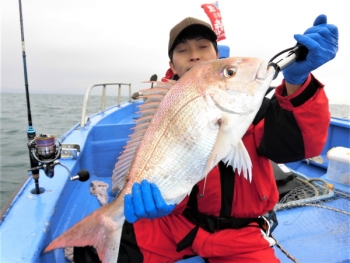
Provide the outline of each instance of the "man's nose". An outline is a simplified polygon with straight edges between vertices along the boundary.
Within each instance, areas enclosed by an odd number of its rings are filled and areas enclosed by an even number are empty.
[[[190,54],[190,61],[196,61],[200,60],[200,55],[198,51],[196,50],[192,50]]]

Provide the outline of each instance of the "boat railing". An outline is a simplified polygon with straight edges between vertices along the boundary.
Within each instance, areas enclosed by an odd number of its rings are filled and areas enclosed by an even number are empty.
[[[120,107],[121,99],[121,90],[122,86],[128,86],[129,88],[129,98],[128,100],[130,103],[131,99],[131,83],[102,83],[98,84],[95,84],[90,87],[86,92],[84,98],[82,112],[80,126],[81,128],[85,127],[86,124],[88,120],[88,118],[86,115],[87,108],[88,102],[90,95],[91,90],[96,87],[101,87],[102,85],[102,93],[101,108],[101,112],[105,112],[106,94],[106,87],[109,86],[118,86],[118,92],[117,103],[118,107]]]

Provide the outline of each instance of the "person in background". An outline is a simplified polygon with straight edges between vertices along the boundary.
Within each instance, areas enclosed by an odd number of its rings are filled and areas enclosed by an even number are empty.
[[[208,174],[204,193],[204,180],[195,185],[190,195],[177,205],[166,205],[156,185],[145,181],[133,184],[132,195],[125,195],[125,211],[126,221],[124,225],[118,262],[174,262],[199,255],[198,261],[214,263],[231,262],[278,262],[272,246],[276,243],[269,235],[277,221],[272,210],[278,201],[278,193],[270,160],[279,163],[291,162],[319,155],[326,141],[330,115],[324,86],[310,73],[335,57],[338,50],[338,27],[327,23],[326,15],[320,15],[315,20],[313,26],[307,29],[304,34],[294,36],[295,40],[309,50],[305,60],[294,63],[283,71],[284,79],[276,89],[275,94],[271,99],[265,98],[258,113],[242,139],[252,161],[253,167],[253,178],[251,183],[233,169],[221,162]],[[217,38],[209,23],[188,16],[171,29],[168,47],[169,63],[171,71],[167,71],[167,77],[176,80],[180,78],[196,64],[218,58]],[[75,248],[74,255],[75,263],[84,262],[99,262],[93,248]]]

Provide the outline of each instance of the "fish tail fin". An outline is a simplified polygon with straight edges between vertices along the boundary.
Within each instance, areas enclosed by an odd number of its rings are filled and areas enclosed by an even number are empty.
[[[48,252],[57,248],[62,248],[70,246],[75,246],[79,247],[88,246],[93,246],[97,251],[99,258],[103,263],[112,262],[117,262],[121,235],[122,231],[122,227],[125,219],[123,213],[122,213],[116,221],[111,217],[105,216],[109,214],[106,209],[110,205],[106,205],[97,210],[79,222],[60,236],[51,242],[47,247],[44,252]]]

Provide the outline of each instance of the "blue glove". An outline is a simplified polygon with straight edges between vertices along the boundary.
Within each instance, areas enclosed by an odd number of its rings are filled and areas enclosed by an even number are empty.
[[[128,194],[124,196],[124,211],[125,217],[128,222],[133,223],[142,218],[146,218],[151,219],[161,217],[167,215],[172,212],[176,205],[167,205],[164,200],[159,190],[155,184],[150,184],[148,181],[144,180],[140,183],[134,183],[132,189],[132,195]]]
[[[335,25],[327,24],[327,19],[326,15],[319,15],[315,20],[313,26],[305,31],[304,35],[296,34],[294,36],[295,40],[300,44],[305,46],[308,50],[308,53],[305,60],[301,61],[295,62],[288,67],[284,71],[283,69],[283,74],[286,81],[291,84],[303,84],[306,80],[310,72],[314,70],[329,61],[335,57],[338,50],[338,29]]]

